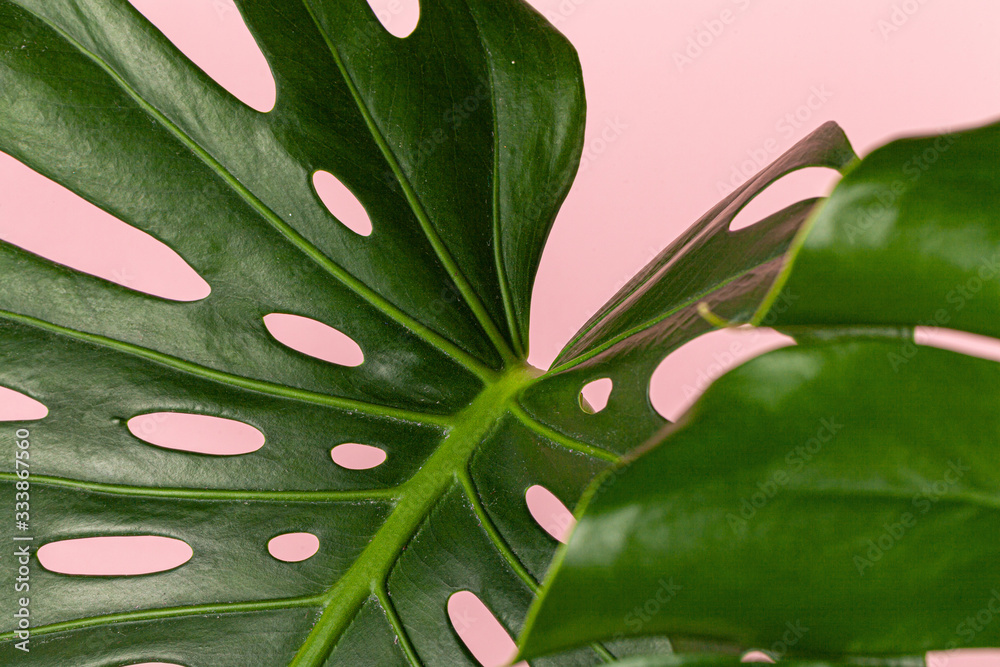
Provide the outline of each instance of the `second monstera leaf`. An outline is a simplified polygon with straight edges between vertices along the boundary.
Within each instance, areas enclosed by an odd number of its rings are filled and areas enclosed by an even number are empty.
[[[854,166],[801,230],[757,315],[797,338],[799,345],[767,354],[721,377],[677,424],[664,428],[635,457],[605,475],[590,488],[580,522],[529,617],[523,651],[530,657],[585,641],[650,633],[707,638],[740,649],[770,649],[777,655],[873,662],[922,662],[926,650],[998,646],[1000,629],[993,620],[1000,601],[994,589],[1000,553],[994,537],[1000,524],[1000,363],[914,344],[915,326],[947,327],[997,337],[1000,330],[1000,123],[961,132],[891,142]],[[668,600],[658,599],[664,581],[683,590]],[[795,294],[776,310],[781,294]]]

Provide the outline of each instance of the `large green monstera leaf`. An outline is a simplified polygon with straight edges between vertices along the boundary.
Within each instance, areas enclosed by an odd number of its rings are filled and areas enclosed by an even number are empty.
[[[684,417],[652,438],[642,452],[603,476],[589,491],[581,520],[528,620],[523,652],[530,657],[582,642],[647,633],[708,637],[735,647],[769,649],[773,654],[922,663],[924,651],[1000,646],[998,577],[1000,573],[1000,363],[914,343],[915,326],[950,328],[1000,339],[1000,123],[980,128],[889,143],[854,165],[799,233],[780,275],[754,316],[796,336],[798,344],[754,359],[717,380]],[[623,662],[630,665],[685,664],[658,658]]]
[[[769,183],[802,166],[845,167],[855,158],[839,127],[823,127],[715,208],[653,262],[576,336],[549,373],[526,366],[528,304],[542,246],[580,160],[585,104],[578,63],[571,45],[520,0],[427,0],[416,32],[402,41],[386,33],[364,0],[243,0],[237,4],[275,74],[278,102],[269,114],[250,110],[213,82],[124,0],[0,0],[0,150],[175,249],[212,287],[209,297],[187,304],[151,296],[66,268],[8,244],[0,244],[0,384],[42,401],[50,414],[30,427],[33,545],[94,536],[157,535],[185,541],[194,556],[178,569],[136,578],[56,575],[31,558],[31,653],[17,650],[12,616],[5,616],[0,654],[2,664],[104,666],[159,660],[195,667],[476,664],[449,623],[446,601],[457,591],[475,592],[512,634],[517,634],[558,544],[531,519],[524,492],[538,483],[573,507],[593,478],[665,426],[647,399],[650,374],[667,353],[714,327],[697,312],[702,301],[727,320],[749,321],[779,274],[782,257],[816,202],[805,200],[739,232],[727,229],[737,212]],[[126,422],[134,417],[162,411],[217,416],[251,424],[266,436],[257,452],[224,458],[156,448],[131,435]],[[364,349],[364,364],[350,369],[301,354],[275,341],[262,320],[273,312],[308,317],[345,332]],[[364,204],[375,231],[361,238],[329,214],[310,183],[317,169],[334,173]],[[672,650],[666,638],[581,644],[533,665],[583,665]],[[318,535],[321,550],[300,564],[278,561],[266,550],[269,538],[298,530]],[[388,453],[386,463],[365,472],[333,465],[330,448],[346,441],[376,446]],[[615,383],[607,408],[593,415],[579,401],[582,386],[605,376]],[[4,496],[12,508],[18,480],[12,437],[4,436]],[[14,607],[13,567],[0,574],[6,610]],[[486,98],[457,123],[453,112]]]

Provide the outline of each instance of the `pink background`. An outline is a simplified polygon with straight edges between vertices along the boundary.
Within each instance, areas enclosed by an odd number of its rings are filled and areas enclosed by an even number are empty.
[[[576,44],[583,62],[589,101],[587,152],[581,173],[553,231],[542,262],[533,303],[530,362],[545,368],[576,329],[642,265],[722,196],[727,184],[745,177],[826,120],[840,121],[860,154],[900,134],[938,131],[1000,118],[1000,41],[996,37],[1000,6],[993,0],[840,0],[835,3],[786,0],[530,0]],[[181,299],[205,296],[206,284],[166,249],[0,154],[0,238],[131,287]],[[251,106],[264,111],[273,103],[273,80],[230,0],[134,0],[134,4],[205,70]],[[777,335],[721,333],[705,337],[668,361],[652,379],[653,402],[668,418],[677,415],[706,382],[741,361],[781,342]],[[455,625],[466,634],[487,633],[474,650],[485,664],[500,664],[511,645],[501,630],[491,638],[489,614],[456,600]],[[788,179],[751,206],[759,215],[799,198],[824,192],[833,183],[830,174],[805,172]],[[393,33],[405,34],[414,25],[416,0],[369,0]],[[0,418],[36,416],[0,390]],[[921,340],[951,346],[971,343],[926,330]],[[543,525],[566,527],[558,506],[540,512]],[[996,344],[973,340],[973,351],[1000,359]],[[350,205],[333,185],[326,194],[334,211]],[[118,553],[124,561],[148,561],[142,548]],[[998,657],[961,658],[962,665],[995,663]],[[324,331],[308,334],[314,349],[325,345]],[[61,564],[87,569],[78,552]],[[942,656],[933,667],[960,663],[956,656]],[[759,218],[749,211],[743,224]]]

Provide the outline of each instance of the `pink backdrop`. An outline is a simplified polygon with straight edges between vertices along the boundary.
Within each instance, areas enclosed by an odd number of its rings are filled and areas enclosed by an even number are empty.
[[[532,0],[578,47],[584,68],[590,107],[585,162],[544,253],[533,303],[530,361],[545,368],[574,331],[642,265],[737,183],[828,119],[840,121],[860,154],[896,135],[954,128],[1000,117],[1000,42],[996,38],[1000,7],[994,0],[841,0],[835,3],[766,0]],[[0,154],[0,238],[139,290],[188,299],[203,297],[208,286],[166,249]],[[266,65],[229,0],[133,0],[184,52],[241,99],[261,111],[272,105],[275,89]],[[651,387],[654,404],[669,418],[677,414],[709,381],[742,360],[783,342],[777,335],[717,333],[691,345],[658,370]],[[487,665],[500,664],[512,645],[486,611],[458,597],[450,604],[454,625],[479,642],[472,650]],[[833,182],[828,173],[803,172],[754,203],[742,222],[799,198],[824,192]],[[369,0],[391,31],[404,35],[416,22],[416,0]],[[922,341],[968,349],[1000,360],[996,344],[924,331]],[[536,492],[540,522],[560,537],[569,522],[558,502]],[[28,403],[0,391],[0,419],[38,415]],[[304,331],[284,322],[288,334],[302,345],[331,350],[323,331]],[[150,561],[149,547],[115,545],[123,569]],[[997,656],[935,656],[934,666],[996,662]],[[352,204],[336,186],[316,180],[334,210]],[[79,549],[46,565],[88,570]],[[310,543],[291,540],[283,557],[294,559],[308,555]],[[165,422],[132,425],[138,436],[146,429],[169,439]],[[156,552],[182,562],[189,555],[182,546]],[[234,435],[229,444],[237,450],[247,442]],[[343,351],[355,363],[358,350]]]

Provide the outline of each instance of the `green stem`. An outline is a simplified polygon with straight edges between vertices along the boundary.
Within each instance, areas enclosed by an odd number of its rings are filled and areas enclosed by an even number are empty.
[[[320,667],[332,651],[338,640],[365,601],[384,585],[397,558],[429,515],[434,506],[449,490],[459,483],[458,472],[466,469],[472,456],[503,415],[509,411],[517,396],[536,375],[535,369],[517,367],[508,371],[497,383],[486,388],[475,401],[458,416],[454,427],[416,475],[399,488],[399,500],[389,517],[351,568],[324,596],[326,603],[323,613],[289,667]]]

